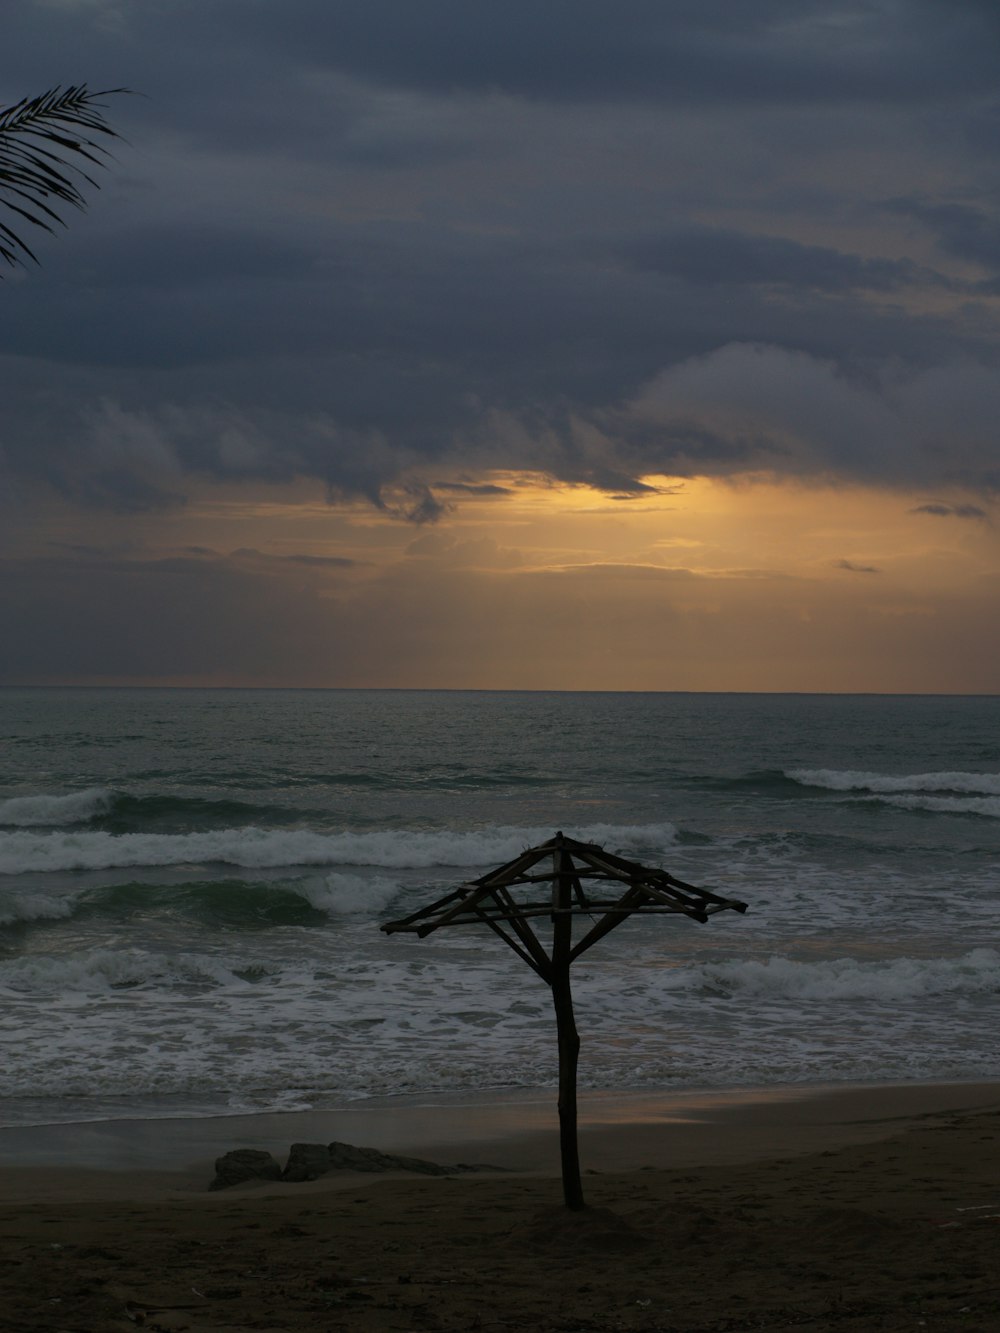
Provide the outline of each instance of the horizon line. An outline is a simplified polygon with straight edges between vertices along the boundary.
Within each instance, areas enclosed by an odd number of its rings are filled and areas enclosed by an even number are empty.
[[[94,690],[204,692],[390,693],[621,695],[671,695],[691,697],[716,696],[850,698],[882,697],[891,698],[1000,698],[1000,691],[870,690],[821,690],[799,689],[776,690],[732,689],[699,690],[681,689],[619,689],[614,688],[427,686],[338,686],[219,684],[184,684],[88,683],[82,682],[42,683],[34,682],[8,683],[0,682],[0,690]]]

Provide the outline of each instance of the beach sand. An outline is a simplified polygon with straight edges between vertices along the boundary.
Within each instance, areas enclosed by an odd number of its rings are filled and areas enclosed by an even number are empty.
[[[708,1333],[741,1330],[939,1330],[1000,1330],[1000,1083],[627,1097],[587,1095],[581,1099],[581,1150],[589,1209],[574,1215],[562,1209],[552,1096],[371,1104],[325,1113],[0,1130],[0,1325],[6,1333],[108,1333],[140,1327],[155,1333],[311,1330],[557,1330],[574,1333],[632,1330]],[[303,1184],[252,1184],[210,1194],[211,1157],[233,1147],[263,1147],[284,1154],[291,1142],[335,1139],[453,1162],[491,1163],[506,1170],[442,1177],[338,1175]]]

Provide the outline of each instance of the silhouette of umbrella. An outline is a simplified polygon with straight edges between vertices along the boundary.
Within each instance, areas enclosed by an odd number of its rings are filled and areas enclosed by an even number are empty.
[[[575,1026],[569,972],[572,962],[632,914],[674,914],[702,922],[724,909],[746,912],[747,905],[686,884],[664,871],[621,858],[594,844],[581,843],[558,832],[553,838],[402,919],[380,926],[388,934],[407,930],[422,938],[443,927],[485,923],[551,987],[557,1025],[559,1060],[559,1109],[561,1160],[565,1205],[571,1209],[585,1208],[578,1154],[576,1080],[580,1040]],[[532,923],[547,917],[552,923],[551,947],[546,950]],[[574,918],[587,917],[591,926],[574,942]]]

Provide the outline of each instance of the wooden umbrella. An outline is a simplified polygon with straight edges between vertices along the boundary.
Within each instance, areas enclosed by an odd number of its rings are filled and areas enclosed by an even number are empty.
[[[576,1081],[580,1042],[574,1018],[569,972],[572,962],[632,914],[675,914],[703,922],[717,912],[729,909],[745,913],[747,905],[686,884],[664,871],[621,858],[594,844],[581,843],[558,832],[554,837],[405,918],[381,925],[386,934],[409,930],[422,938],[443,927],[485,923],[551,988],[557,1024],[559,1063],[558,1103],[564,1202],[569,1209],[585,1208],[578,1153]],[[532,923],[547,916],[552,922],[551,947],[545,948]],[[573,942],[575,917],[588,917],[590,927]]]

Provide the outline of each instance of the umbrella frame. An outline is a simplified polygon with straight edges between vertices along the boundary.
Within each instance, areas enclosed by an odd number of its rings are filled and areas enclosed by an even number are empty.
[[[401,919],[380,926],[385,933],[412,932],[422,939],[443,927],[486,924],[551,988],[557,1026],[559,1061],[558,1103],[563,1187],[566,1207],[576,1210],[585,1207],[579,1164],[576,1085],[580,1039],[575,1025],[569,968],[585,951],[632,915],[681,915],[702,923],[721,910],[747,911],[746,904],[685,883],[665,871],[622,858],[597,845],[579,842],[557,831],[553,838]],[[547,950],[534,927],[544,917],[552,922],[551,944]],[[574,942],[574,918],[589,917],[592,925]],[[528,888],[528,900],[514,899],[511,889]],[[547,885],[544,897],[534,895]]]

